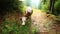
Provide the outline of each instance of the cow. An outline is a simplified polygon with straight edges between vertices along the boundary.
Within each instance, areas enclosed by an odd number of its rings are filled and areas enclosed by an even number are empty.
[[[25,15],[22,17],[22,25],[25,25],[25,22],[27,18],[31,17],[31,16],[33,12],[32,8],[30,7],[26,7]]]

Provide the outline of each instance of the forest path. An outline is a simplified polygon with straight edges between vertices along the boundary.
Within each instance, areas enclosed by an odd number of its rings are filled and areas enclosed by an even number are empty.
[[[32,27],[36,27],[37,29],[37,31],[43,32],[47,32],[49,28],[50,25],[48,24],[52,24],[54,17],[53,18],[54,15],[49,16],[49,15],[44,12],[40,11],[42,10],[33,9],[33,14],[31,15],[32,23]],[[47,17],[48,16],[50,17]]]

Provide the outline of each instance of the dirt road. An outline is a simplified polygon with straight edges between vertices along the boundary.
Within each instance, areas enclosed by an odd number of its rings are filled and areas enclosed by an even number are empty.
[[[46,13],[39,10],[34,9],[33,12],[32,17],[31,15],[32,23],[32,27],[36,27],[36,30],[39,32],[48,32],[50,28],[50,27],[52,24],[53,22],[54,24],[54,19],[53,15],[49,16],[48,17],[48,13],[47,15]]]

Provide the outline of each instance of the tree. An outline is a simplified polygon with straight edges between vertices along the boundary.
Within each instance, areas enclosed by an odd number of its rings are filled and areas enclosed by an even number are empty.
[[[40,4],[39,5],[39,9],[44,10],[46,13],[49,9],[49,7],[50,3],[49,5],[50,0],[41,0]]]
[[[54,10],[54,6],[55,0],[50,0],[50,10],[49,8],[50,12],[51,14]]]
[[[8,13],[22,13],[23,9],[23,5],[22,2],[21,2],[18,0],[0,0],[0,18],[7,14]]]

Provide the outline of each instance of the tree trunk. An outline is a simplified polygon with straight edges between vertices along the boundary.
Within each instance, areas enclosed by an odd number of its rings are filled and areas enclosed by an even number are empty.
[[[50,0],[50,12],[51,14],[54,10],[54,6],[55,0]]]

